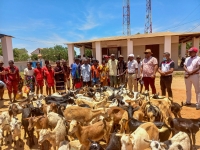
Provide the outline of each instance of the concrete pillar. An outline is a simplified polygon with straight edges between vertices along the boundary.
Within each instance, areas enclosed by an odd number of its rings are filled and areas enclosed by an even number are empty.
[[[85,52],[85,47],[83,46],[81,47],[80,48],[80,53],[82,59]]]
[[[67,44],[68,46],[68,53],[69,67],[73,62],[74,64],[74,45],[72,44]]]
[[[169,52],[171,55],[171,36],[165,36],[164,39],[164,52]]]
[[[199,49],[199,38],[195,38],[195,36],[192,40],[192,44],[194,48],[195,47]]]
[[[186,43],[181,43],[181,58],[184,57],[185,57],[186,51]]]
[[[127,39],[127,57],[129,54],[133,54],[133,41],[131,39]]]
[[[102,50],[101,43],[102,42],[98,41],[96,42],[95,43],[96,57],[95,55],[96,58],[99,62],[100,65],[102,62]]]
[[[4,66],[7,67],[8,65],[8,61],[10,60],[14,60],[13,52],[12,43],[12,38],[13,37],[5,36],[1,38],[2,47],[3,55]]]

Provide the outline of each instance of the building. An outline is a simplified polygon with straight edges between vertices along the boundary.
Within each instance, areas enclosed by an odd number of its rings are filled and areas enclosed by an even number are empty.
[[[117,56],[121,55],[120,54],[124,56],[125,60],[127,60],[127,56],[132,53],[135,55],[139,55],[144,56],[144,51],[147,49],[151,49],[153,53],[153,56],[157,58],[159,62],[161,62],[163,57],[163,52],[167,52],[171,53],[171,56],[175,63],[176,68],[178,68],[178,57],[179,44],[181,44],[181,56],[185,56],[186,52],[186,43],[192,41],[193,45],[194,46],[198,48],[199,48],[199,42],[200,32],[174,33],[176,32],[157,32],[159,33],[139,34],[127,36],[118,36],[101,38],[87,41],[68,43],[64,43],[68,45],[68,50],[69,64],[73,63],[74,53],[74,47],[80,48],[81,57],[82,56],[83,56],[85,48],[92,49],[93,55],[93,56],[101,62],[103,57],[103,55],[109,55],[113,53]]]
[[[41,52],[42,48],[38,48],[32,52],[31,51],[31,55],[35,54],[39,55],[37,54],[41,54]]]

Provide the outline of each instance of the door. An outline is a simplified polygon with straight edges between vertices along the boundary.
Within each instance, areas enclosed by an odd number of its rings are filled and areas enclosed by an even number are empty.
[[[152,53],[153,53],[152,56],[156,58],[157,58],[158,62],[158,64],[160,64],[159,61],[159,44],[154,44],[156,45],[146,45],[145,49],[151,49]]]

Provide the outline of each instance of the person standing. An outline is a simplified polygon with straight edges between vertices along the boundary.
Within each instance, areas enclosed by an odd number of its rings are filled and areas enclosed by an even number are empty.
[[[101,86],[107,86],[108,84],[107,80],[108,78],[108,67],[106,65],[105,60],[103,60],[101,65],[99,65],[98,69],[100,72],[100,78]]]
[[[6,74],[6,83],[9,97],[10,101],[10,103],[15,102],[16,102],[16,96],[18,89],[19,80],[20,78],[19,73],[19,69],[14,65],[14,61],[12,60],[11,60],[7,63],[9,63],[9,68],[8,66],[5,70]],[[13,102],[12,99],[12,92],[13,94]]]
[[[42,63],[41,64],[41,67],[45,66],[45,62],[44,59],[43,59],[41,54],[38,54],[38,62]]]
[[[162,96],[166,96],[166,90],[167,88],[168,96],[168,97],[172,98],[173,96],[171,87],[172,81],[172,74],[174,70],[175,64],[173,60],[171,60],[170,55],[170,53],[166,52],[165,52],[163,56],[164,56],[159,68],[158,67],[158,72],[159,72],[161,76],[160,77],[160,83],[162,94]]]
[[[68,90],[70,90],[70,72],[71,72],[70,68],[67,64],[66,60],[63,60],[62,64],[63,66],[64,77],[66,85]]]
[[[84,59],[83,61],[84,63],[81,67],[81,77],[83,82],[83,86],[88,86],[88,88],[91,84],[91,67],[88,63],[88,59]]]
[[[38,96],[40,90],[40,94],[43,94],[43,92],[44,80],[43,82],[44,77],[43,68],[42,70],[40,62],[37,62],[36,65],[37,68],[34,69],[35,82],[36,88],[36,95]]]
[[[91,72],[92,82],[92,86],[97,85],[95,84],[99,84],[99,79],[100,75],[98,67],[98,62],[99,64],[98,60],[94,59],[96,60],[93,60],[93,64],[91,68]]]
[[[56,92],[66,92],[64,78],[64,74],[62,66],[61,68],[60,60],[57,60],[56,63],[56,67],[54,69],[55,78],[56,88]]]
[[[117,67],[118,61],[119,60],[115,59],[115,54],[111,54],[111,58],[108,62],[109,76],[110,82],[110,86],[113,87],[117,87]]]
[[[48,94],[51,95],[51,88],[54,94],[55,92],[55,82],[54,77],[55,73],[54,75],[54,70],[52,68],[50,64],[48,65],[47,66],[47,70],[44,71],[44,74],[48,89]]]
[[[24,69],[24,78],[26,86],[29,88],[29,92],[27,94],[28,97],[29,93],[30,92],[34,93],[35,91],[35,81],[34,72],[34,68],[32,66],[32,62],[27,62],[27,68]]]
[[[134,91],[136,92],[138,91],[137,86],[137,80],[138,68],[138,64],[136,60],[134,60],[134,54],[130,54],[129,56],[129,60],[127,64],[127,70],[128,84],[129,90],[132,94],[133,90],[132,92],[133,88],[133,84],[134,86]]]
[[[125,73],[127,66],[126,61],[125,63],[124,58],[121,54],[119,57],[118,65],[117,69],[118,67],[117,71],[118,70],[119,79],[119,83],[117,84],[121,85],[119,84],[124,84],[125,82]]]
[[[158,62],[156,58],[151,56],[153,53],[152,54],[151,49],[148,49],[144,52],[145,56],[145,57],[142,62],[141,71],[141,76],[143,79],[144,84],[145,88],[145,90],[149,91],[149,85],[150,85],[152,90],[152,94],[156,95],[155,80],[156,74],[158,67]]]
[[[75,62],[72,64],[71,65],[71,72],[73,84],[73,90],[74,88],[76,83],[80,82],[81,74],[81,69],[80,60],[77,58],[75,58]]]
[[[43,71],[44,74],[44,71],[48,71],[49,60],[45,60],[45,66],[42,67]],[[45,78],[46,91],[46,94],[49,95],[48,91],[49,92],[48,84],[47,86],[46,80]],[[46,77],[45,75],[44,78]]]
[[[141,72],[141,68],[142,64],[140,55],[139,54],[136,58],[138,64],[138,68],[137,81],[139,82],[140,86],[140,93],[142,93],[143,86],[143,82],[141,78],[141,74],[140,76]],[[137,85],[138,85],[138,84],[137,83]]]
[[[4,86],[0,91],[0,100],[3,100],[4,90],[6,88],[5,81],[5,68],[3,66],[4,62],[3,64],[3,61],[0,61],[0,81],[3,86]]]
[[[187,57],[184,64],[185,76],[186,93],[186,103],[185,101],[184,105],[191,105],[191,93],[192,83],[195,89],[196,97],[196,109],[199,110],[200,108],[200,99],[198,97],[200,96],[199,83],[199,76],[200,62],[200,58],[198,55],[197,57],[198,49],[195,47],[193,47],[188,50],[190,57]]]

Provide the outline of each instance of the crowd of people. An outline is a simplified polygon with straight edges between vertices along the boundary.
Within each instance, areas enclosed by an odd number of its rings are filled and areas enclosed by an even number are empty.
[[[152,94],[156,95],[155,79],[157,71],[160,75],[160,83],[162,96],[166,96],[166,90],[169,97],[173,98],[172,88],[171,87],[172,83],[173,73],[175,65],[174,61],[170,57],[170,53],[166,52],[163,55],[163,60],[159,65],[157,59],[153,57],[150,49],[147,49],[144,53],[144,60],[139,55],[135,57],[134,54],[130,54],[126,62],[121,54],[117,59],[114,53],[109,56],[104,56],[101,65],[98,60],[85,57],[82,59],[78,58],[74,58],[74,63],[69,66],[65,60],[61,60],[56,61],[56,65],[53,69],[48,60],[45,60],[45,64],[42,68],[40,62],[37,62],[36,67],[37,68],[33,68],[31,62],[27,62],[27,68],[24,69],[24,76],[25,86],[24,90],[27,95],[31,92],[36,92],[36,95],[43,94],[43,87],[45,83],[46,89],[46,94],[50,95],[56,91],[61,93],[67,90],[71,89],[72,84],[72,89],[76,88],[80,88],[83,86],[92,86],[96,85],[107,86],[115,87],[116,88],[122,84],[128,85],[130,93],[139,91],[141,93],[143,89],[143,84],[145,89],[149,91],[149,85],[151,88]],[[191,89],[193,83],[196,95],[196,109],[200,109],[200,97],[199,80],[199,73],[200,59],[197,55],[198,49],[193,47],[189,50],[188,50],[190,57],[187,58],[184,65],[185,74],[186,96],[186,101],[183,105],[191,105]],[[10,102],[15,102],[17,92],[22,90],[23,84],[22,78],[19,73],[19,69],[14,65],[14,61],[10,60],[9,63],[9,67],[5,68],[3,66],[3,62],[0,62],[0,99],[4,99],[3,98],[4,89],[7,87]],[[11,97],[13,92],[13,98]],[[138,91],[138,86],[140,88]]]

